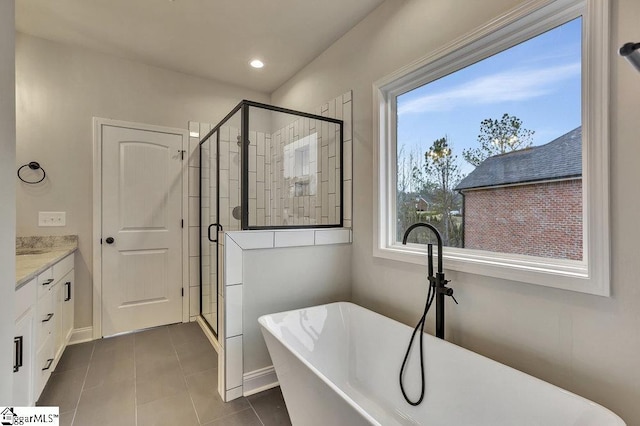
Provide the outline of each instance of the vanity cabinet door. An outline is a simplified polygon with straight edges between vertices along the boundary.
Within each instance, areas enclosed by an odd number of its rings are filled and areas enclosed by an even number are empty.
[[[30,406],[34,404],[32,388],[33,378],[33,342],[34,309],[30,307],[15,321],[14,348],[13,381],[13,405],[18,406]]]
[[[65,346],[68,342],[74,326],[74,313],[75,293],[74,270],[72,270],[62,279],[63,291],[63,299],[62,316],[63,324],[62,328],[63,332],[63,343]]]
[[[63,327],[63,320],[64,300],[66,292],[65,280],[59,280],[52,290],[54,295],[53,298],[55,307],[54,308],[54,323],[52,329],[52,335],[54,343],[54,357],[56,360],[54,364],[56,364],[60,357],[64,348],[65,342],[65,337]]]

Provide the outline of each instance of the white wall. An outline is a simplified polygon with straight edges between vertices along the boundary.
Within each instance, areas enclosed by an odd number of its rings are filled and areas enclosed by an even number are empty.
[[[350,300],[351,292],[351,245],[330,245],[328,246],[317,246],[244,251],[243,266],[243,360],[245,373],[271,366],[272,364],[257,321],[260,316],[271,313],[284,311],[338,301]]]
[[[448,273],[460,305],[448,304],[447,333],[449,340],[575,392],[604,405],[621,415],[629,425],[640,424],[640,370],[638,362],[640,351],[640,264],[638,257],[640,194],[637,189],[640,176],[637,114],[640,109],[640,75],[615,54],[617,47],[628,41],[639,41],[640,3],[636,0],[613,0],[611,28],[611,167],[612,298],[605,298],[460,273]],[[467,0],[388,0],[273,94],[272,103],[296,109],[310,109],[321,100],[353,88],[354,138],[354,204],[353,301],[412,325],[419,316],[426,296],[425,267],[373,258],[372,249],[374,175],[372,129],[372,82],[444,45],[515,6],[519,0],[498,0],[471,2]],[[433,331],[433,318],[427,326]]]
[[[174,127],[186,128],[188,121],[216,122],[222,118],[243,98],[264,102],[269,100],[265,94],[207,80],[25,35],[18,33],[16,50],[17,118],[17,165],[36,160],[46,169],[48,179],[44,185],[30,187],[23,184],[17,185],[17,235],[79,234],[79,252],[76,258],[76,272],[77,290],[75,328],[92,326],[91,250],[92,232],[92,116]],[[37,228],[37,211],[67,211],[67,226],[63,228]],[[10,173],[16,169],[11,161]]]
[[[0,232],[0,377],[0,405],[7,405],[11,404],[13,352],[14,318],[14,311],[13,306],[15,282],[15,179],[16,122],[15,107],[15,39],[14,0],[5,0],[0,2],[0,154]]]

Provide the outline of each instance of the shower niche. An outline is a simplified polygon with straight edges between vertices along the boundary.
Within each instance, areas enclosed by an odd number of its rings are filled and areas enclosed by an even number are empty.
[[[221,275],[223,271],[221,256],[222,233],[231,231],[344,227],[343,120],[295,111],[245,100],[237,105],[225,118],[202,137],[199,144],[200,280],[200,313],[217,338],[219,323],[218,303],[222,294]]]

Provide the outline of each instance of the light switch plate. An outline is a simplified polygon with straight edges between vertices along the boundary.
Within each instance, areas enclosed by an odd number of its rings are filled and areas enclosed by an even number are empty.
[[[38,221],[38,226],[43,227],[61,227],[66,225],[66,212],[39,212]]]

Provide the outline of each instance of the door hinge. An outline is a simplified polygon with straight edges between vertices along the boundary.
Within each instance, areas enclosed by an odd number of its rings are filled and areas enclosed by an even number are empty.
[[[185,152],[187,151],[183,150],[178,150],[180,154],[181,158],[181,160],[184,160]]]
[[[181,228],[184,228],[184,219],[181,219]]]
[[[184,297],[184,287],[183,289],[182,287],[181,292],[182,297]]]

